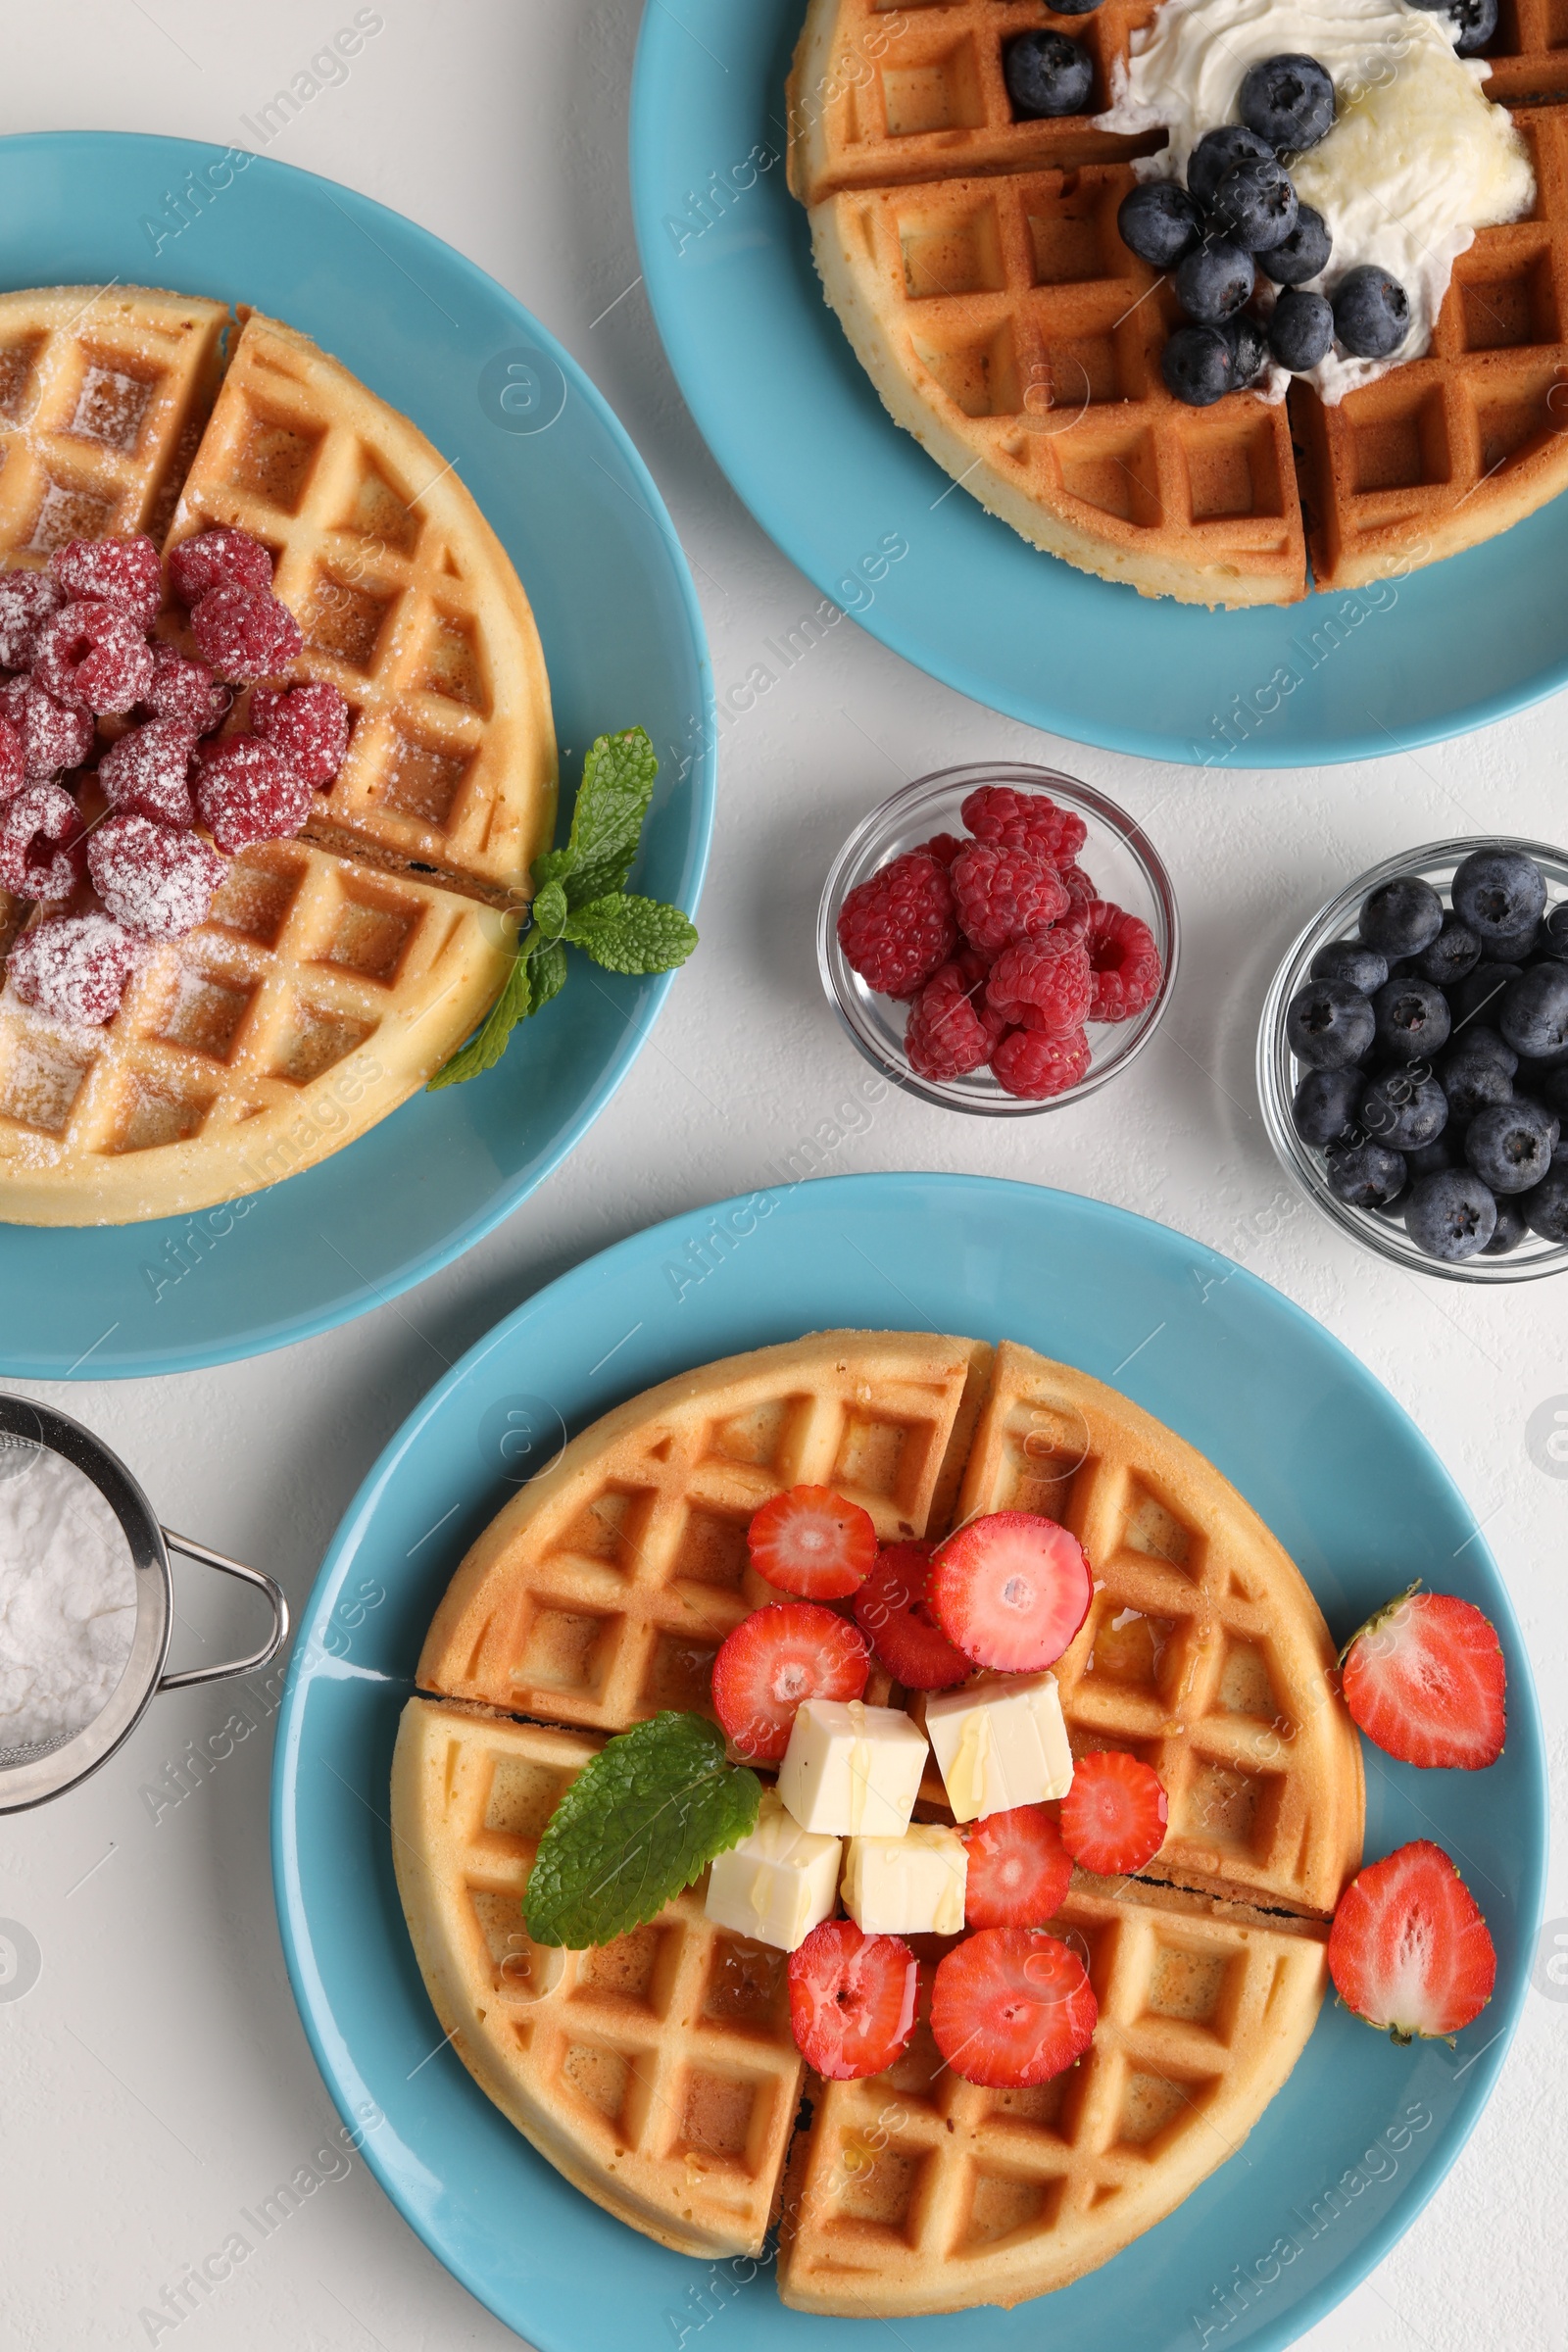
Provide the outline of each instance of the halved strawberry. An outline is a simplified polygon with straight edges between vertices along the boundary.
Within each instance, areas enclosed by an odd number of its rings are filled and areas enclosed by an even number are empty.
[[[974,1930],[1005,1927],[1038,1928],[1054,1917],[1070,1884],[1072,1866],[1052,1808],[1038,1802],[987,1815],[962,1833],[967,1850],[965,1920]]]
[[[928,1600],[942,1630],[973,1662],[1002,1671],[1034,1672],[1051,1666],[1064,1652],[1087,1615],[1094,1586],[1090,1564],[1077,1539],[1052,1519],[1024,1512],[1002,1512],[974,1519],[939,1546],[931,1564]]]
[[[906,2048],[915,2021],[918,1963],[908,1944],[893,1935],[867,1936],[849,1919],[833,1919],[819,1923],[789,1957],[788,1974],[791,2022],[797,2047],[816,2073],[829,2081],[848,2081],[880,2074]]]
[[[769,1583],[793,1595],[821,1600],[846,1597],[860,1589],[876,1560],[877,1535],[869,1513],[825,1488],[804,1484],[775,1496],[758,1510],[750,1524],[747,1541],[751,1565]]]
[[[1342,1690],[1352,1718],[1372,1741],[1395,1758],[1417,1766],[1471,1770],[1491,1766],[1501,1752],[1505,1735],[1505,1665],[1495,1631],[1477,1606],[1457,1596],[1423,1592],[1413,1586],[1371,1617],[1342,1652]]]
[[[1129,1874],[1143,1868],[1158,1851],[1164,1840],[1169,1810],[1165,1791],[1153,1769],[1122,1750],[1095,1751],[1078,1759],[1067,1795],[1061,1800],[1059,1818],[1061,1840],[1069,1855],[1087,1870],[1104,1876]]]
[[[964,2080],[991,2087],[1017,2088],[1045,2082],[1071,2065],[1089,2048],[1098,2019],[1098,2003],[1085,1972],[1075,1954],[1055,1937],[1020,1927],[980,1928],[944,1956],[936,1970],[931,2006],[931,2031],[944,2060]]]
[[[1328,1965],[1340,1998],[1357,2015],[1403,2045],[1415,2037],[1451,2036],[1475,2019],[1491,1997],[1496,1969],[1496,1956],[1485,1920],[1449,1856],[1433,1841],[1413,1841],[1359,1872],[1339,1901],[1328,1944]]]
[[[729,1740],[742,1754],[762,1762],[782,1761],[799,1705],[811,1698],[847,1701],[862,1695],[869,1671],[869,1654],[859,1631],[836,1612],[808,1602],[772,1604],[756,1610],[729,1634],[715,1654],[710,1692],[715,1713]]]
[[[970,1671],[970,1661],[937,1626],[927,1599],[930,1561],[934,1546],[929,1543],[909,1542],[883,1547],[866,1581],[855,1595],[854,1614],[882,1664],[907,1690],[942,1690],[965,1681]]]

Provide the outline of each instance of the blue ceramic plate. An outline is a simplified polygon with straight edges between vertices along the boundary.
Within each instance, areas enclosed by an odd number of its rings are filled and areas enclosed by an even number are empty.
[[[776,2352],[880,2341],[865,2325],[801,2317],[778,2304],[768,2274],[666,2254],[571,2190],[503,2119],[441,2041],[399,1910],[386,1815],[393,1738],[423,1634],[458,1560],[518,1480],[611,1405],[686,1367],[828,1325],[918,1328],[1023,1341],[1113,1383],[1199,1446],[1241,1488],[1301,1565],[1339,1637],[1416,1575],[1475,1599],[1498,1626],[1512,1681],[1505,1756],[1486,1774],[1414,1773],[1368,1749],[1368,1855],[1430,1836],[1453,1852],[1488,1917],[1500,1957],[1494,2001],[1456,2041],[1398,2049],[1330,2003],[1288,2084],[1237,2153],[1160,2227],[1046,2305],[898,2324],[898,2341],[923,2352],[1012,2352],[1048,2337],[1056,2352],[1192,2352],[1196,2342],[1259,2352],[1288,2343],[1330,2310],[1391,2248],[1442,2179],[1485,2105],[1525,1997],[1545,1864],[1545,1800],[1540,1722],[1523,1644],[1505,1591],[1468,1508],[1413,1425],[1362,1366],[1298,1309],[1219,1255],[1129,1213],[1045,1190],[961,1176],[875,1175],[814,1182],[656,1227],[585,1263],[501,1324],[428,1397],[382,1455],[347,1515],[305,1614],[281,1713],[274,1771],[273,1850],[277,1901],[292,1982],[318,2065],[374,2172],[412,2227],[477,2298],[543,2352],[671,2352],[713,2320],[712,2341]]]
[[[632,107],[630,170],[648,293],[679,382],[715,458],[766,531],[822,592],[894,649],[959,691],[1030,724],[1113,750],[1202,765],[1296,766],[1384,755],[1461,732],[1540,698],[1568,680],[1568,608],[1549,589],[1568,566],[1568,497],[1486,546],[1402,581],[1278,610],[1219,614],[1146,599],[1041,555],[965,494],[888,416],[821,295],[804,215],[784,186],[784,79],[805,13],[804,0],[655,0],[644,15]]]
[[[663,763],[638,876],[641,889],[695,910],[713,820],[710,682],[703,626],[684,560],[657,490],[616,419],[566,353],[495,282],[420,228],[356,194],[280,164],[192,143],[107,134],[59,133],[0,139],[0,287],[138,281],[250,304],[310,333],[416,422],[456,466],[515,563],[542,630],[569,808],[583,751],[597,733],[643,722]],[[417,1282],[478,1241],[561,1162],[608,1101],[651,1029],[668,984],[582,970],[551,1012],[518,1035],[500,1069],[465,1087],[416,1099],[344,1152],[247,1202],[166,1223],[59,1231],[0,1226],[0,1376],[99,1378],[189,1369],[258,1352],[334,1326]]]

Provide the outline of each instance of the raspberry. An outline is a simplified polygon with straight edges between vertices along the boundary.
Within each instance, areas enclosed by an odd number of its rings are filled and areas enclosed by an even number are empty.
[[[954,951],[958,939],[948,873],[937,859],[921,849],[896,858],[850,891],[839,915],[837,928],[840,945],[853,969],[874,990],[898,999],[910,999]]]
[[[9,802],[22,790],[25,779],[25,759],[21,731],[7,718],[0,716],[0,805]]]
[[[349,733],[349,707],[337,687],[328,683],[306,683],[282,690],[259,687],[252,696],[251,722],[255,735],[272,745],[297,774],[314,787],[324,787],[336,777],[345,757]]]
[[[263,841],[281,838],[296,833],[310,812],[312,790],[272,746],[248,735],[228,736],[205,748],[199,756],[194,785],[197,809],[220,849],[231,854]]]
[[[1043,934],[1067,909],[1070,900],[1052,863],[1028,851],[971,843],[955,862],[951,876],[955,906],[960,926],[972,949],[992,959],[1010,943]]]
[[[191,610],[191,627],[200,654],[216,670],[238,683],[278,672],[301,652],[303,636],[289,609],[269,592],[236,584],[222,584],[208,591]]]
[[[1081,867],[1073,861],[1058,868],[1061,880],[1068,893],[1071,904],[1069,913],[1077,912],[1087,908],[1100,895],[1094,882]]]
[[[1057,807],[1045,793],[1021,793],[1006,786],[980,787],[962,803],[962,819],[977,839],[1002,847],[1033,850],[1058,867],[1072,860],[1088,837],[1084,819]]]
[[[38,627],[66,602],[62,590],[47,571],[19,568],[0,573],[0,665],[24,669],[31,663]]]
[[[106,1024],[117,1010],[138,956],[135,944],[117,922],[105,914],[94,912],[44,923],[24,933],[11,950],[6,974],[22,1001],[63,1021],[92,1025]]]
[[[987,1004],[984,986],[988,967],[978,956],[969,951],[943,964],[921,990],[911,1009],[905,1038],[906,1053],[915,1074],[934,1080],[953,1078],[979,1068],[988,1060],[1006,1025],[1004,1017]]]
[[[174,647],[156,640],[150,644],[154,673],[143,707],[154,718],[178,721],[199,735],[210,734],[220,725],[233,704],[232,690],[216,682],[207,664],[183,657]]]
[[[1078,1083],[1090,1069],[1091,1054],[1087,1039],[1081,1030],[1063,1038],[1020,1027],[1008,1030],[991,1059],[992,1070],[1004,1091],[1023,1099],[1044,1100],[1060,1094]]]
[[[946,867],[951,867],[955,859],[967,845],[963,838],[948,833],[938,833],[922,845],[925,851]]]
[[[51,902],[69,897],[80,879],[81,815],[73,796],[55,783],[30,783],[0,811],[0,887],[38,901]]]
[[[270,594],[272,584],[272,558],[264,544],[246,531],[228,526],[216,526],[182,542],[169,554],[169,575],[174,596],[189,609],[215,587],[235,585]]]
[[[130,731],[102,756],[98,770],[99,784],[115,808],[138,813],[177,829],[192,827],[196,817],[187,778],[195,742],[193,732],[177,720],[152,720]]]
[[[21,736],[27,778],[44,779],[80,765],[90,751],[95,730],[90,712],[63,708],[30,678],[19,676],[0,683],[0,711]]]
[[[1055,931],[1005,949],[991,970],[988,993],[990,1004],[1007,1024],[1021,1024],[1060,1036],[1081,1028],[1089,1012],[1092,989],[1089,960],[1082,938],[1073,931]]]
[[[1149,925],[1114,906],[1098,900],[1089,907],[1085,942],[1093,977],[1093,992],[1088,1018],[1102,1022],[1119,1022],[1133,1017],[1151,1004],[1161,985],[1164,967]]]
[[[163,571],[157,545],[149,536],[141,536],[74,541],[54,552],[49,568],[60,586],[71,599],[102,601],[120,609],[144,629],[156,618],[163,602]]]
[[[122,609],[103,600],[69,602],[38,629],[32,668],[33,677],[59,704],[99,713],[127,711],[145,693],[153,678],[152,658],[141,627]]]
[[[174,940],[196,928],[204,919],[224,871],[224,861],[194,832],[174,830],[138,813],[116,813],[97,825],[87,838],[87,864],[94,884],[110,914],[140,938]]]

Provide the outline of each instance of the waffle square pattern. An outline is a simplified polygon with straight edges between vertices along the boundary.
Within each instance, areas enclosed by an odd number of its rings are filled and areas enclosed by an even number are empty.
[[[1109,1388],[1018,1347],[917,1334],[831,1332],[708,1366],[629,1400],[575,1439],[503,1511],[461,1565],[430,1629],[399,1733],[392,1783],[395,1868],[414,1944],[441,2026],[478,2083],[564,2176],[618,2219],[684,2253],[755,2255],[776,2226],[780,2294],[805,2311],[886,2318],[1021,2301],[1071,2281],[1150,2229],[1238,2147],[1305,2046],[1323,1997],[1328,1916],[1360,1857],[1364,1798],[1356,1736],[1330,1690],[1333,1644],[1304,1581],[1257,1517],[1203,1457]],[[721,1635],[772,1592],[744,1565],[746,1520],[773,1492],[805,1480],[831,1484],[869,1509],[884,1540],[939,1534],[974,1513],[1016,1508],[1059,1517],[1086,1544],[1098,1587],[1089,1622],[1056,1669],[1074,1751],[1122,1746],[1153,1763],[1170,1792],[1171,1836],[1140,1878],[1106,1882],[1078,1871],[1052,1930],[1080,1955],[1100,2004],[1093,2047],[1075,2068],[1034,2090],[983,2090],[945,2068],[924,2024],[884,2076],[833,2084],[804,2074],[789,2026],[785,1954],[706,1918],[706,1876],[646,1927],[584,1954],[533,1945],[520,1900],[544,1823],[602,1738],[669,1705],[710,1713],[707,1666]],[[919,1701],[880,1676],[866,1696],[919,1713]],[[933,1770],[916,1814],[952,1821]],[[916,1939],[929,1959],[952,1939]]]

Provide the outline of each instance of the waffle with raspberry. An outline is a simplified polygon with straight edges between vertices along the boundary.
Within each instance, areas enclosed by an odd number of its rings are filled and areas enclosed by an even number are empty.
[[[340,731],[316,772],[341,758],[341,691],[353,727],[337,775],[257,823],[253,776],[275,755],[307,767],[322,748],[275,685],[239,693],[222,742],[204,746],[203,823],[233,859],[204,920],[141,946],[119,1010],[96,1022],[42,1009],[9,985],[0,997],[0,1219],[25,1224],[116,1223],[187,1212],[250,1193],[315,1164],[378,1122],[435,1073],[495,1003],[511,968],[531,865],[555,830],[556,760],[548,683],[531,610],[507,557],[467,491],[416,427],[298,332],[218,303],[116,285],[0,294],[0,563],[35,575],[73,542],[152,539],[125,557],[172,555],[214,525],[250,532],[249,556],[273,576],[262,603],[276,624],[277,655],[224,672],[326,685]],[[48,956],[51,922],[99,915],[103,904],[84,878],[73,897],[32,908],[13,898],[0,910],[0,957],[24,935],[29,968]],[[179,671],[173,649],[212,654],[213,611],[193,624],[176,556],[154,652]],[[131,715],[106,718],[56,759],[90,823],[94,758],[105,761]],[[232,793],[228,820],[219,810],[220,769]],[[239,582],[212,601],[246,607]],[[95,548],[78,562],[89,599]],[[70,794],[42,786],[49,810]]]
[[[1159,355],[1180,315],[1172,290],[1122,244],[1114,216],[1133,179],[1132,159],[1162,143],[1158,133],[1131,139],[1096,127],[1134,34],[1152,20],[1157,0],[1104,0],[1091,15],[1055,16],[1042,0],[952,0],[891,11],[876,0],[810,0],[789,85],[790,185],[807,210],[825,295],[889,412],[979,502],[1047,553],[1145,594],[1218,608],[1276,604],[1402,574],[1497,535],[1568,487],[1568,114],[1548,0],[1517,0],[1488,47],[1489,97],[1511,108],[1534,163],[1539,199],[1529,220],[1481,230],[1456,265],[1427,357],[1401,365],[1330,408],[1300,379],[1284,405],[1239,390],[1200,410],[1182,406],[1163,384]],[[1069,36],[1092,54],[1095,85],[1083,115],[1015,122],[1003,72],[1006,41],[1041,27]]]
[[[440,2025],[478,2083],[549,2161],[610,2213],[677,2252],[754,2256],[776,2220],[783,2300],[818,2314],[890,2318],[1022,2301],[1082,2277],[1165,2216],[1245,2138],[1307,2043],[1326,1984],[1327,1916],[1360,1859],[1363,1793],[1356,1737],[1330,1683],[1334,1648],[1307,1585],[1253,1512],[1195,1449],[1102,1384],[1017,1347],[923,1334],[831,1332],[705,1366],[629,1400],[574,1439],[514,1497],[461,1564],[425,1641],[399,1735],[392,1781],[392,1853],[411,1936]],[[598,1740],[668,1706],[710,1713],[709,1664],[723,1635],[775,1593],[747,1563],[747,1526],[772,1495],[814,1481],[868,1510],[884,1543],[926,1536],[998,1508],[1058,1517],[1087,1548],[1097,1584],[1089,1621],[1056,1669],[1075,1751],[1116,1747],[1155,1763],[1171,1793],[1167,1846],[1139,1877],[1106,1881],[1077,1870],[1051,1929],[1084,1959],[1100,2009],[1092,2046],[1080,2063],[1034,2090],[986,2090],[944,2068],[925,2025],[886,2073],[853,2082],[802,2082],[779,1951],[707,1919],[701,1879],[645,1927],[581,1954],[531,1942],[520,1901],[545,1822]],[[922,1701],[876,1671],[865,1697],[919,1712]],[[952,1821],[933,1759],[917,1810],[929,1821]]]

